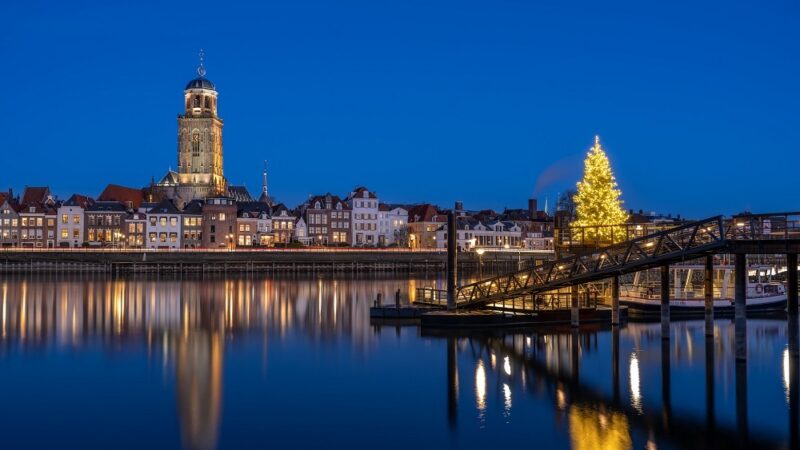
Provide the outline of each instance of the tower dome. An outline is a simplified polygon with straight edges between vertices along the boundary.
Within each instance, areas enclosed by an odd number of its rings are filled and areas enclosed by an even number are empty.
[[[192,80],[186,85],[185,90],[195,89],[199,89],[216,90],[214,85],[211,81],[204,77],[199,77]]]

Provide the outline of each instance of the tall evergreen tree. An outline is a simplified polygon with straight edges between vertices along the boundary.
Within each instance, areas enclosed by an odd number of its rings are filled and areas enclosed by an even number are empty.
[[[622,207],[621,192],[618,188],[607,156],[601,147],[598,136],[596,136],[594,145],[590,150],[584,162],[584,173],[582,181],[577,183],[577,192],[574,198],[576,209],[576,220],[571,224],[575,227],[590,227],[583,230],[584,238],[588,240],[611,241],[618,242],[625,239],[625,228],[616,226],[625,223],[628,219],[628,215]]]

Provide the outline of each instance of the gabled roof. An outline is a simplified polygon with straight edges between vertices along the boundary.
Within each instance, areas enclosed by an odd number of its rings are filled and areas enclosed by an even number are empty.
[[[315,205],[318,201],[320,204],[320,209],[329,209],[333,210],[337,209],[337,204],[341,204],[341,210],[350,210],[351,208],[346,202],[342,200],[339,196],[327,193],[324,195],[319,195],[311,197],[308,201],[308,208],[312,209],[316,209]]]
[[[258,202],[264,203],[268,205],[272,205],[273,200],[267,193],[262,191],[262,192],[258,200]]]
[[[23,194],[20,204],[24,206],[33,205],[42,205],[48,200],[50,196],[50,192],[49,187],[26,187]]]
[[[75,206],[85,208],[95,200],[87,196],[82,195],[78,194],[74,194],[68,198],[63,204],[62,202],[62,206]]]
[[[238,202],[250,202],[254,201],[251,195],[245,186],[228,186],[228,196],[231,197]]]
[[[369,190],[363,186],[359,186],[352,191],[347,198],[347,200],[351,200],[357,198],[365,198],[376,199],[377,197],[375,193]],[[364,195],[365,191],[367,194],[366,198]]]
[[[182,213],[175,205],[171,200],[163,200],[155,206],[148,211],[148,214],[171,214],[176,215]]]
[[[134,209],[138,209],[144,200],[144,194],[142,189],[126,187],[121,185],[109,184],[97,198],[98,201],[116,201],[124,203]]]
[[[162,178],[157,184],[160,186],[173,186],[179,184],[178,173],[174,171],[169,170]]]
[[[238,216],[243,217],[250,217],[254,218],[259,216],[264,213],[270,216],[271,210],[269,205],[265,203],[259,202],[240,202],[237,204],[238,208]]]
[[[202,210],[203,204],[202,200],[196,199],[186,204],[184,208],[182,213],[185,215],[202,215]]]
[[[100,212],[126,212],[128,208],[125,204],[119,201],[96,201],[87,207],[87,211]]]
[[[408,209],[409,222],[430,222],[435,221],[435,216],[439,215],[438,209],[434,205],[428,204],[422,204],[420,205],[415,205]]]

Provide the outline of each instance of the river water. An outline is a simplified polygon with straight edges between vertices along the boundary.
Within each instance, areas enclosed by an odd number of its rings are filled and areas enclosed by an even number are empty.
[[[404,324],[370,322],[368,310],[377,291],[392,299],[399,288],[404,299],[415,287],[434,283],[432,276],[409,279],[364,278],[346,275],[310,277],[128,278],[18,275],[0,277],[0,447],[5,448],[177,448],[200,449],[292,448],[532,448],[788,448],[797,441],[798,383],[797,359],[789,356],[787,319],[750,319],[747,324],[747,364],[735,364],[733,322],[717,320],[713,339],[705,339],[703,321],[673,322],[670,341],[661,341],[659,324],[630,323],[617,330],[602,326],[576,332],[566,328],[496,332],[435,332]]]

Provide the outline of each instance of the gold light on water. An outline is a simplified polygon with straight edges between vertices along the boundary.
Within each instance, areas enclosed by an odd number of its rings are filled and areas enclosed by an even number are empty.
[[[478,361],[475,374],[475,384],[476,406],[480,413],[486,409],[486,389],[487,385],[486,376],[483,360],[482,359]]]
[[[640,386],[640,375],[638,358],[635,352],[631,354],[631,356],[629,369],[630,375],[631,401],[632,405],[637,411],[642,412],[642,402]]]

